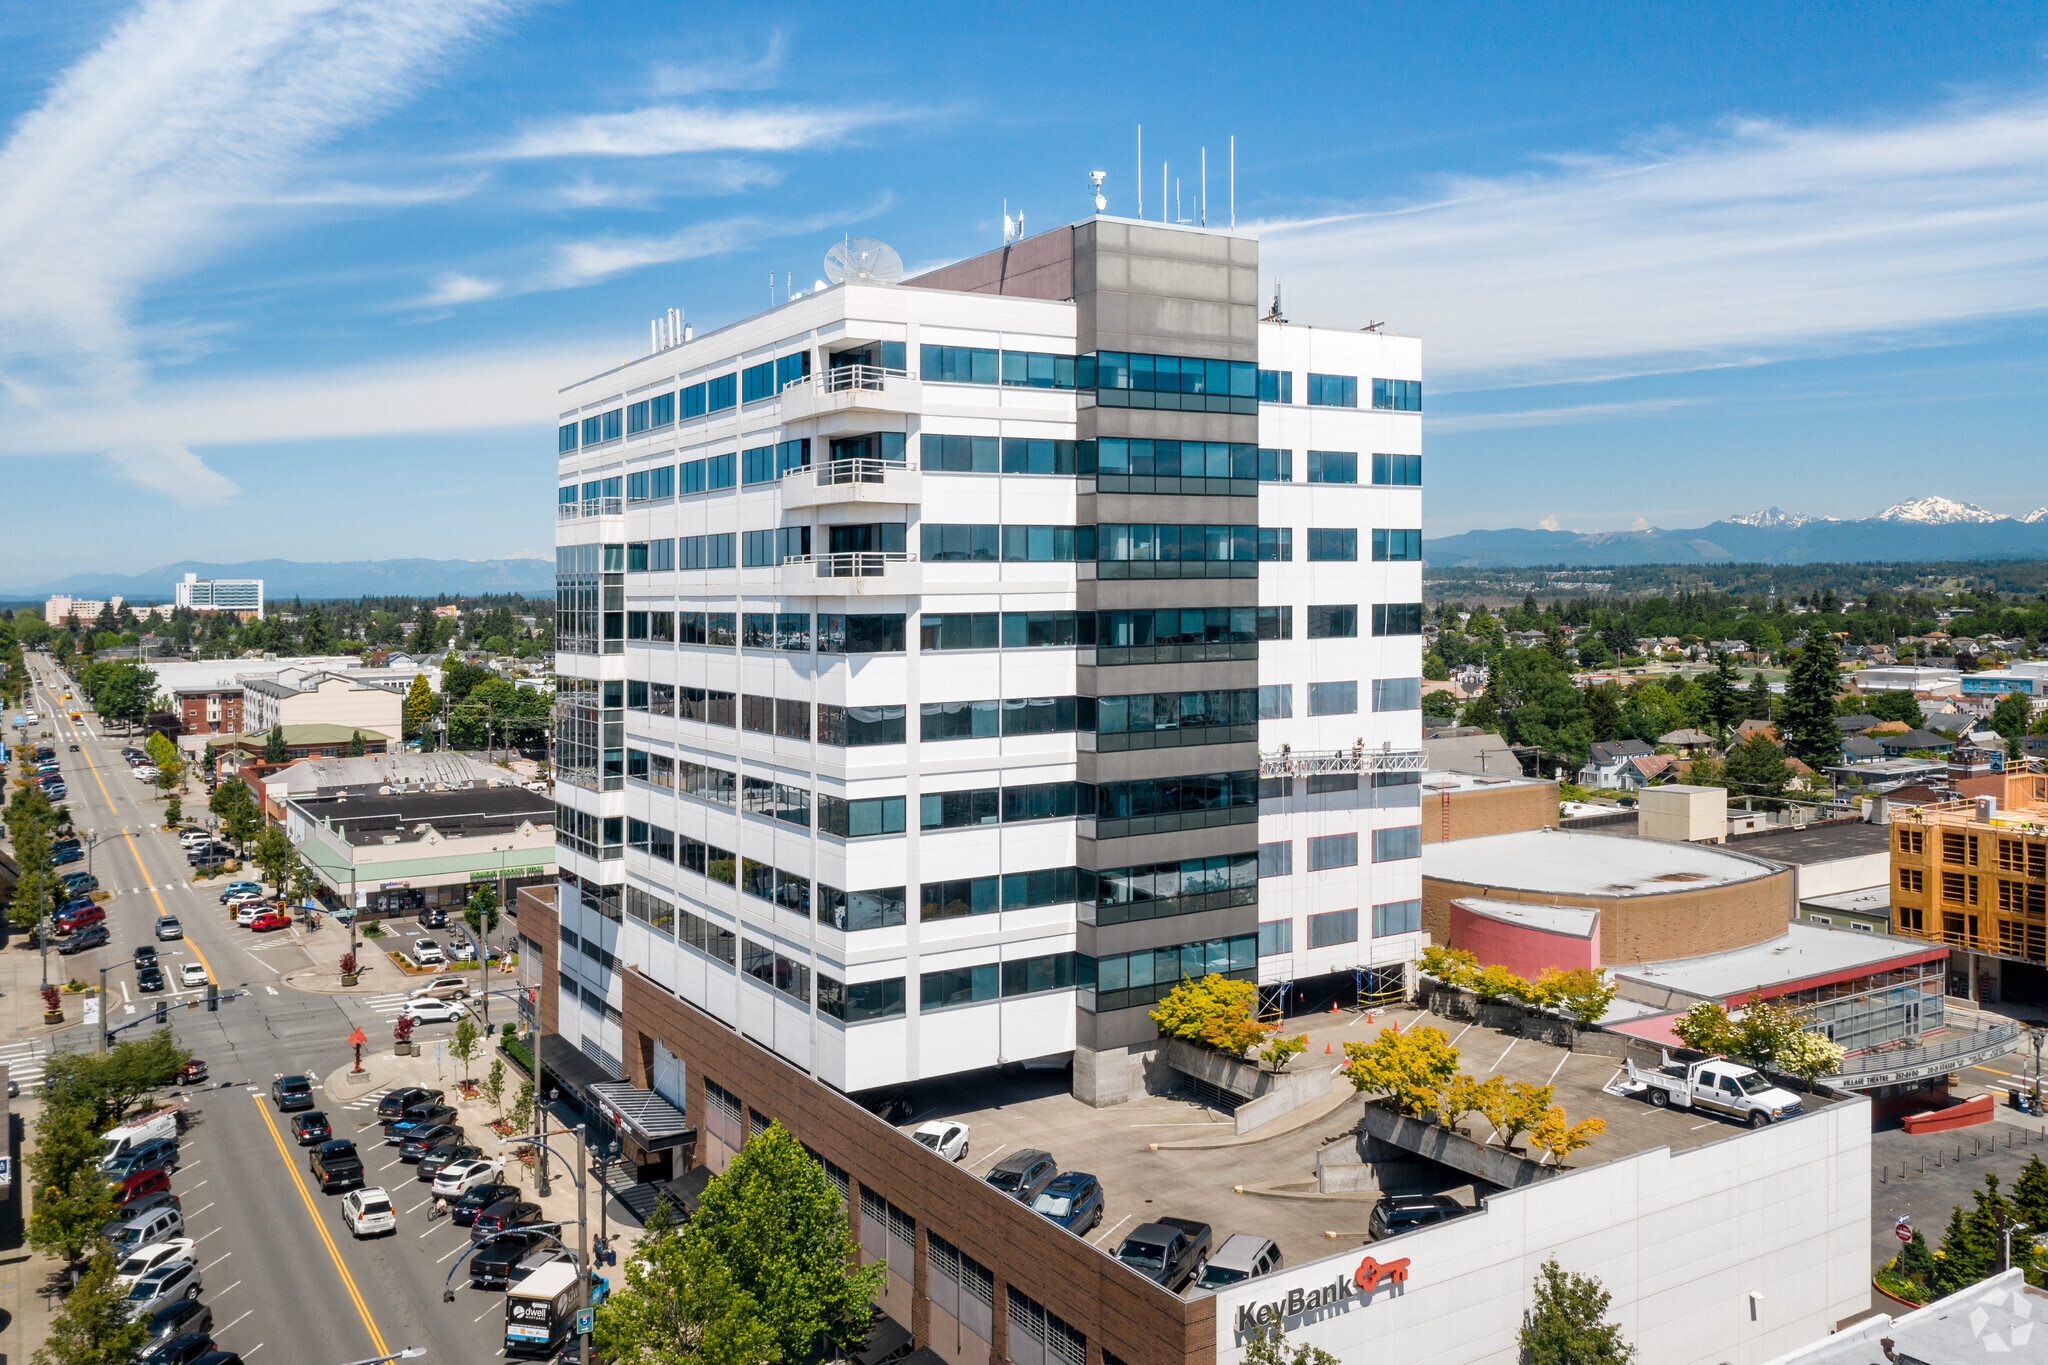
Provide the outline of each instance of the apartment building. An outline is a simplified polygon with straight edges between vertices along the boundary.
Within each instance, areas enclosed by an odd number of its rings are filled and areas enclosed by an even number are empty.
[[[561,961],[539,1015],[611,1074],[675,1074],[676,1031],[630,1015],[627,969],[843,1092],[1071,1054],[1076,1095],[1110,1104],[1144,1088],[1155,1001],[1181,979],[1215,973],[1260,983],[1274,1004],[1401,983],[1420,946],[1420,346],[1416,340],[1260,318],[1257,241],[1242,234],[1095,217],[904,283],[840,283],[562,389],[558,443],[557,768]]]
[[[264,611],[264,579],[202,579],[194,572],[188,572],[174,586],[176,605],[202,611],[227,611],[260,618]]]
[[[2015,770],[1959,781],[1961,799],[1893,809],[1890,816],[1891,912],[1892,933],[1949,945],[1949,992],[1976,1002],[2048,1003],[2048,777],[2035,770]]]
[[[302,725],[321,724],[378,731],[393,736],[403,734],[403,709],[408,681],[385,676],[381,670],[350,669],[307,673],[288,671],[272,677],[246,679],[242,686],[242,717],[245,730],[258,733],[275,725]]]

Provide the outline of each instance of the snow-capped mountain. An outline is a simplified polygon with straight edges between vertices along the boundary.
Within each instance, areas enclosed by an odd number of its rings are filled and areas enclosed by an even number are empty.
[[[2012,519],[2007,515],[1993,513],[1967,502],[1959,502],[1939,496],[1931,496],[1898,503],[1877,514],[1873,521],[1912,522],[1930,525],[1949,525],[1961,523],[1985,523]]]
[[[1605,565],[1734,562],[1795,564],[1834,561],[1887,561],[1920,562],[1979,559],[2048,559],[2048,506],[2017,517],[1944,497],[1930,496],[1900,502],[1869,518],[1841,519],[1785,512],[1775,506],[1688,529],[1648,528],[1642,530],[1586,533],[1544,529],[1477,530],[1424,542],[1425,559],[1440,566]]]
[[[1774,506],[1766,509],[1728,518],[1730,523],[1758,528],[1795,529],[1819,520],[1832,520],[1832,518],[1817,518],[1804,514],[1787,514]]]

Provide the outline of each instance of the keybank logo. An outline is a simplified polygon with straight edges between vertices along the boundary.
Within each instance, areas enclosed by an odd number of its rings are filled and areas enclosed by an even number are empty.
[[[1377,1290],[1393,1285],[1404,1285],[1409,1277],[1410,1262],[1408,1257],[1382,1264],[1369,1254],[1360,1263],[1351,1276],[1314,1289],[1295,1288],[1284,1297],[1265,1304],[1240,1306],[1234,1321],[1234,1331],[1242,1337],[1269,1323],[1295,1319],[1324,1308],[1345,1304],[1358,1297],[1369,1298]]]

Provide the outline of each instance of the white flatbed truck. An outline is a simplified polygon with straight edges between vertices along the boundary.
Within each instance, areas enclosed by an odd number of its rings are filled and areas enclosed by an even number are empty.
[[[1690,1063],[1674,1062],[1666,1049],[1662,1054],[1662,1065],[1655,1069],[1640,1069],[1631,1058],[1625,1061],[1628,1080],[1617,1087],[1623,1094],[1644,1094],[1653,1106],[1703,1109],[1757,1127],[1806,1112],[1799,1097],[1779,1087],[1755,1069],[1720,1056]]]

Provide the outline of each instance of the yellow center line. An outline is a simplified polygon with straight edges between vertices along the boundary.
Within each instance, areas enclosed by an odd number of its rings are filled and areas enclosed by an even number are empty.
[[[124,830],[122,834],[156,906],[160,918],[169,913],[141,858],[133,835]],[[88,762],[88,767],[101,791],[112,820],[118,816],[97,764]],[[185,944],[199,961],[211,980],[218,981],[201,949],[189,937],[184,940]],[[67,716],[63,724],[71,730],[71,723]]]
[[[383,1356],[390,1354],[378,1328],[339,1252],[294,1160],[283,1142],[281,1134],[260,1095],[250,1096],[270,1133],[311,1219],[334,1264],[336,1270],[359,1314],[377,1354]]]

